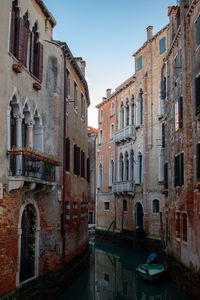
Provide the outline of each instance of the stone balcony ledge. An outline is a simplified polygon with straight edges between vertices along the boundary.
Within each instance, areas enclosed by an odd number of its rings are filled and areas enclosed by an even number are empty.
[[[136,136],[135,126],[134,125],[130,125],[128,126],[123,128],[119,130],[114,133],[114,139],[115,143],[119,143],[124,142],[128,140],[135,140]]]
[[[114,182],[112,188],[113,193],[120,194],[126,193],[130,194],[134,194],[135,187],[135,183],[132,179],[131,181],[124,181]]]

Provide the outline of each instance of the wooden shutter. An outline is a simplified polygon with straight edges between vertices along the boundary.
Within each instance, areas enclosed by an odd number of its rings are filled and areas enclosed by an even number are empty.
[[[182,128],[183,126],[183,103],[182,98],[181,96],[178,100],[178,106],[179,120],[179,128]]]
[[[175,156],[174,163],[174,186],[176,187],[178,184],[178,156]]]
[[[196,156],[197,162],[197,179],[200,179],[200,144],[197,144],[197,158]]]
[[[70,141],[68,137],[66,140],[66,171],[70,171]]]
[[[80,147],[77,147],[76,149],[76,153],[77,167],[77,175],[80,175]]]
[[[28,45],[29,33],[29,29],[27,27],[25,19],[24,22],[24,45],[23,58],[23,62],[22,62],[25,67],[27,67],[27,59]]]
[[[25,44],[24,35],[24,19],[22,18],[17,18],[16,21],[16,31],[17,29],[16,36],[16,45],[15,43],[16,50],[15,55],[18,60],[23,63],[24,49],[24,42]]]
[[[29,69],[31,73],[33,73],[33,69],[34,57],[34,32],[31,32],[30,35],[30,54],[29,54],[30,56]]]
[[[43,45],[39,42],[37,42],[36,47],[37,51],[36,49],[36,59],[34,63],[36,72],[36,74],[34,74],[42,83],[43,71]]]
[[[179,157],[180,161],[180,185],[184,185],[184,153],[181,153]]]
[[[77,164],[76,157],[77,159],[76,154],[76,150],[77,146],[75,144],[74,146],[74,174],[77,174]]]
[[[15,10],[12,10],[11,21],[11,25],[10,40],[10,51],[14,56],[15,40],[15,22],[16,14]]]

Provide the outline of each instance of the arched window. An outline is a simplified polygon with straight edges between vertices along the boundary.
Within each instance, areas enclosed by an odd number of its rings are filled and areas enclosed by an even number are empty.
[[[131,150],[130,155],[130,180],[134,180],[134,154],[133,150]]]
[[[134,99],[134,95],[132,95],[131,100],[131,124],[134,125],[135,121],[135,108]]]
[[[140,91],[137,102],[137,125],[142,125],[143,123],[143,92],[141,88]]]
[[[98,188],[101,189],[102,187],[102,182],[103,170],[102,165],[100,162],[98,169]]]
[[[159,200],[155,199],[153,201],[153,213],[159,213],[160,209],[160,207]]]
[[[119,159],[119,181],[123,181],[124,179],[124,166],[123,155],[121,152]]]
[[[110,139],[112,140],[114,136],[114,124],[111,124],[110,131]]]
[[[129,179],[129,161],[128,152],[126,152],[125,155],[125,181],[128,181]]]
[[[141,204],[141,203],[138,202],[135,207],[135,223],[136,229],[141,228],[139,229],[143,229],[143,225],[144,221],[143,219],[144,215],[143,208]]]
[[[138,179],[138,183],[142,183],[143,179],[143,161],[142,154],[140,153],[138,154],[137,163],[137,171]]]
[[[122,101],[121,103],[119,113],[120,127],[120,129],[124,128],[124,106]]]
[[[103,140],[103,133],[102,128],[99,132],[99,144],[102,144]]]
[[[130,100],[126,99],[126,126],[129,126],[129,101]]]

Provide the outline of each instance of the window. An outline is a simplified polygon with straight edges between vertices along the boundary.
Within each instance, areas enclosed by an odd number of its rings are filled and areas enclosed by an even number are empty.
[[[111,105],[111,116],[115,115],[114,114],[114,102],[112,102]]]
[[[30,64],[29,69],[30,67],[30,72],[41,81],[42,81],[43,69],[43,46],[39,41],[39,39],[38,26],[36,22],[31,33],[30,38]]]
[[[132,94],[131,105],[131,124],[134,125],[135,121],[135,106],[134,101],[134,97]]]
[[[19,15],[19,11],[18,0],[16,0],[12,2],[12,13],[11,26],[10,47],[10,51],[26,68],[27,64],[28,45],[29,33],[29,28],[28,13],[26,13],[22,19]]]
[[[197,32],[197,45],[200,45],[200,16],[198,16],[196,24]]]
[[[164,100],[166,99],[166,77],[164,77],[161,81],[161,99]]]
[[[131,150],[130,157],[130,180],[134,180],[134,155],[133,150]]]
[[[153,213],[159,213],[160,209],[159,202],[160,201],[156,199],[154,200],[153,201]]]
[[[129,126],[129,101],[127,98],[126,103],[126,126]]]
[[[68,138],[66,138],[66,171],[70,171],[70,139]]]
[[[137,70],[138,72],[141,68],[142,70],[142,56],[139,56],[137,59]]]
[[[85,154],[82,150],[81,152],[81,177],[84,178],[85,178]]]
[[[140,152],[138,155],[138,162],[137,160],[138,166],[138,183],[142,183],[143,177],[142,171],[143,173],[142,168],[143,162],[142,158],[142,154]]]
[[[81,92],[81,117],[84,121],[85,119],[85,102],[83,94]]]
[[[178,101],[175,104],[175,131],[177,131],[181,128],[183,127],[183,102],[182,97],[179,97]]]
[[[70,71],[69,73],[68,69],[66,69],[66,97],[68,97],[69,99],[70,95]]]
[[[113,186],[112,185],[114,181],[114,161],[112,160],[110,161],[109,172],[109,186]]]
[[[99,123],[102,123],[103,119],[103,110],[100,111],[99,119]]]
[[[110,208],[110,202],[104,202],[104,210],[109,210]]]
[[[168,189],[168,163],[165,163],[164,166],[164,188],[167,189]]]
[[[198,76],[195,80],[195,97],[196,101],[195,102],[196,110],[196,114],[199,115],[200,113],[200,76]]]
[[[166,123],[162,123],[162,148],[165,148],[165,143],[166,129]]]
[[[183,213],[183,241],[187,242],[187,214],[185,213]]]
[[[197,178],[199,181],[200,177],[200,144],[197,144],[197,153],[196,157],[197,163]]]
[[[74,145],[74,174],[76,175],[80,175],[80,147],[77,147],[77,145]]]
[[[101,189],[102,187],[102,182],[103,170],[102,165],[100,162],[98,169],[98,188]]]
[[[175,186],[180,186],[184,185],[184,153],[182,153],[180,154],[176,156],[175,155],[174,170],[174,186],[177,187]]]
[[[109,275],[106,273],[104,273],[104,280],[108,282],[109,282]]]
[[[165,53],[166,47],[166,39],[164,36],[163,38],[159,40],[159,45],[160,53],[161,55],[164,51]]]
[[[110,130],[110,139],[112,140],[114,136],[114,124],[112,124]]]
[[[103,133],[102,128],[99,133],[99,145],[102,144],[103,140]]]
[[[90,160],[91,159],[87,158],[87,182],[90,182]]]
[[[180,239],[180,214],[178,211],[177,216],[177,220],[176,218],[177,224],[176,228],[177,234],[177,235]]]
[[[128,181],[129,179],[129,159],[127,151],[125,154],[125,181]]]
[[[77,110],[77,85],[75,81],[74,84],[74,109]]]
[[[120,129],[124,128],[124,105],[122,101],[120,106],[119,113],[119,119]]]
[[[143,92],[141,88],[140,91],[137,102],[137,124],[138,126],[143,124]]]
[[[127,206],[127,200],[123,200],[123,211],[126,212],[128,211]]]
[[[124,166],[123,155],[121,152],[119,159],[119,181],[123,181],[124,177]]]

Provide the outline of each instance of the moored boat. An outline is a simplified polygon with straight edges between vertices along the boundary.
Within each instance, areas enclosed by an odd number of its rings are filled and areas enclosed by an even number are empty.
[[[152,282],[157,280],[161,278],[165,270],[165,268],[163,264],[139,264],[136,270],[139,273],[140,277],[144,279]]]

